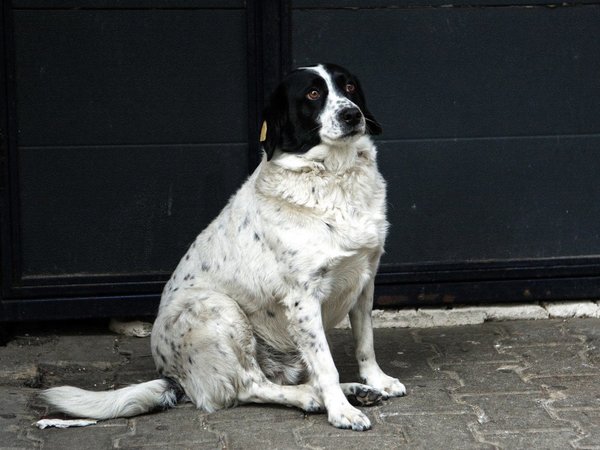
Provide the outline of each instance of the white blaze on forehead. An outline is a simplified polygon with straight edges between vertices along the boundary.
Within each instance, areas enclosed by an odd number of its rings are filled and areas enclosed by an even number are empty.
[[[328,88],[329,96],[333,96],[335,100],[343,99],[349,101],[342,95],[340,95],[339,88],[335,85],[334,81],[331,76],[331,74],[321,65],[311,67],[307,67],[306,69],[317,73],[325,82]]]
[[[325,69],[321,64],[317,66],[303,68],[306,70],[312,71],[318,74],[325,82],[327,86],[328,92],[326,101],[320,114],[318,119],[321,125],[319,132],[322,140],[327,141],[334,141],[344,135],[344,131],[340,123],[338,113],[342,110],[353,107],[361,109],[343,94],[335,83],[330,72]]]

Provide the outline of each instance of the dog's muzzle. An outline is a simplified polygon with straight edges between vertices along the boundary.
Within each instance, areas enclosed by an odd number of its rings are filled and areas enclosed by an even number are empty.
[[[354,135],[360,133],[364,133],[365,127],[365,122],[364,117],[362,113],[359,108],[353,106],[342,109],[338,112],[338,121],[342,126],[344,136]]]

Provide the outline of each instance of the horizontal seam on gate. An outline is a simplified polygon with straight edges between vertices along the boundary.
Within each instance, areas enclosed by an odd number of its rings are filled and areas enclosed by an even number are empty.
[[[600,133],[596,134],[574,134],[552,135],[532,135],[496,136],[472,137],[442,137],[420,138],[407,138],[385,139],[379,139],[375,140],[375,143],[411,142],[449,141],[481,141],[504,140],[533,140],[540,139],[560,141],[562,139],[568,140],[569,139],[594,138],[600,138]]]
[[[380,6],[317,6],[293,7],[292,11],[331,10],[340,10],[359,11],[363,10],[380,11],[407,10],[416,10],[423,9],[427,10],[436,9],[443,9],[447,10],[456,9],[511,8],[520,8],[525,9],[542,8],[549,9],[594,6],[600,5],[600,2],[588,2],[584,3],[578,2],[556,2],[550,2],[530,3],[516,4],[511,3],[505,4],[480,4],[474,3],[454,4],[450,3],[440,4],[424,4],[426,5],[415,4]]]
[[[179,147],[183,148],[187,147],[191,148],[196,147],[206,147],[229,146],[241,146],[248,147],[249,143],[247,142],[226,142],[222,143],[208,143],[174,144],[104,144],[76,145],[69,144],[59,145],[55,144],[49,145],[35,145],[31,146],[27,145],[16,145],[21,150],[53,149],[75,149],[79,148],[83,149],[104,148],[112,147],[119,148],[126,148],[163,147]]]

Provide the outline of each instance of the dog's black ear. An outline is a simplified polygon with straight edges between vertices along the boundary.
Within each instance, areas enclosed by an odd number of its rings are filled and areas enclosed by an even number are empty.
[[[366,129],[368,134],[373,135],[378,135],[382,133],[382,127],[369,110],[364,106],[363,112],[366,122]]]
[[[356,94],[358,98],[358,105],[363,113],[366,121],[366,128],[367,134],[372,135],[378,135],[382,133],[382,128],[378,121],[375,118],[372,113],[368,110],[365,97],[364,92],[360,83],[356,78],[355,81],[358,89]]]
[[[273,93],[270,97],[266,106],[263,111],[262,117],[263,119],[260,136],[260,141],[267,156],[267,160],[271,159],[277,147],[281,146],[282,140],[282,135],[283,127],[287,120],[288,112],[287,99],[283,87],[280,85]]]

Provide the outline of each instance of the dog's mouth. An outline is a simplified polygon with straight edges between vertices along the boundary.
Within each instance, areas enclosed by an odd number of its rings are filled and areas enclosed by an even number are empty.
[[[358,137],[363,136],[366,132],[366,125],[364,120],[362,120],[361,123],[351,127],[346,126],[342,133],[337,140],[349,140]]]
[[[343,144],[351,142],[364,135],[368,132],[367,125],[367,121],[365,117],[358,109],[357,111],[351,120],[345,120],[343,113],[338,113],[336,119],[324,125],[320,128],[319,133],[322,141],[330,145]]]
[[[340,137],[340,139],[344,139],[351,138],[357,136],[361,136],[365,134],[365,128],[366,127],[362,126],[360,127],[356,127],[353,129],[349,130]]]
[[[334,137],[326,136],[321,136],[321,141],[325,144],[334,147],[350,145],[366,134],[358,130],[354,130]]]
[[[362,127],[356,127],[342,131],[338,134],[332,136],[328,134],[321,135],[321,139],[324,143],[332,145],[339,144],[344,144],[352,141],[366,134],[366,129],[363,125]]]

